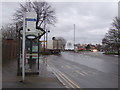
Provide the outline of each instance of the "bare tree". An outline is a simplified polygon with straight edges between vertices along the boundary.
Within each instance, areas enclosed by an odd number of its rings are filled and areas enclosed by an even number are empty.
[[[1,30],[2,30],[2,38],[3,40],[8,39],[14,39],[15,41],[16,37],[16,29],[14,24],[8,24],[4,26],[3,26]]]
[[[116,51],[118,50],[118,55],[120,52],[119,53],[120,49],[120,18],[119,20],[116,16],[114,20],[113,18],[113,21],[112,26],[113,26],[108,32],[107,34],[106,32],[106,34],[102,41],[103,44],[106,51],[107,50],[108,52],[108,50],[111,51],[109,50]]]
[[[20,4],[20,8],[19,6],[18,11],[17,9],[14,15],[14,19],[17,23],[18,22],[22,24],[23,18],[23,13],[25,12],[29,12],[33,10],[36,12],[37,16],[36,26],[39,27],[42,25],[43,21],[47,22],[46,23],[46,24],[50,24],[54,25],[55,21],[56,23],[55,11],[49,3],[45,2],[27,2],[24,4]]]
[[[116,35],[118,39],[117,41],[120,46],[120,19],[116,17],[115,16],[115,20],[114,18],[113,21],[112,25],[115,30]]]

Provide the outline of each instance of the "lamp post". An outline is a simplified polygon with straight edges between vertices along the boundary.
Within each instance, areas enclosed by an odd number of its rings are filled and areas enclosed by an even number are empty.
[[[46,50],[47,48],[47,43],[48,37],[48,33],[51,33],[49,32],[51,31],[46,29]]]
[[[74,52],[75,50],[75,23],[74,25]]]
[[[118,41],[117,39],[118,43],[118,54],[120,57],[119,53],[120,55],[120,46],[119,48],[120,42],[120,27],[118,30]],[[120,21],[120,0],[118,3],[118,18]]]

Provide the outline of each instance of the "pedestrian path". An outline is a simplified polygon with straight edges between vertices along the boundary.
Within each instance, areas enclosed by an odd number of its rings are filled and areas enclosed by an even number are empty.
[[[50,71],[49,71],[48,67],[46,63],[40,62],[40,66],[39,75],[30,75],[25,77],[25,82],[19,82],[23,79],[22,78],[21,76],[17,76],[17,62],[15,59],[14,61],[9,63],[9,64],[3,66],[2,81],[2,88],[66,88],[61,84],[63,83],[60,83],[56,76]]]

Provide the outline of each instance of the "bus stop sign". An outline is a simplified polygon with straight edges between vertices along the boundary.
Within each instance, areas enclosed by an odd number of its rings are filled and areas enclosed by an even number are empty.
[[[35,31],[36,29],[36,24],[37,16],[36,12],[26,12],[26,19],[25,17],[26,25],[26,33],[37,32]]]

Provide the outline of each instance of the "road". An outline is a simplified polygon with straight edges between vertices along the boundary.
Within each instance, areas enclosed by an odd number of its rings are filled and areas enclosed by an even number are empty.
[[[116,56],[109,56],[105,55],[100,52],[83,52],[79,53],[69,52],[62,52],[61,55],[53,55],[47,56],[48,69],[52,71],[58,78],[66,87],[67,88],[118,88],[118,57]]]

